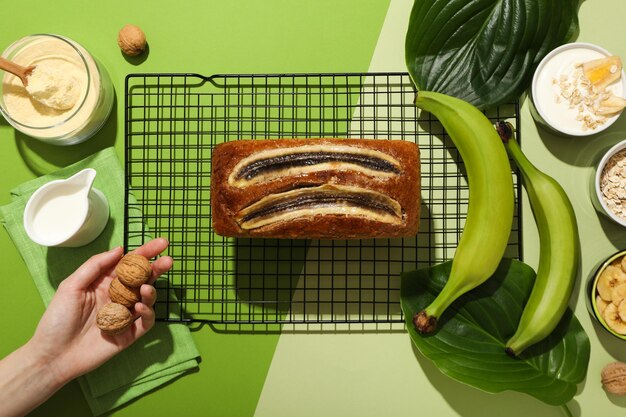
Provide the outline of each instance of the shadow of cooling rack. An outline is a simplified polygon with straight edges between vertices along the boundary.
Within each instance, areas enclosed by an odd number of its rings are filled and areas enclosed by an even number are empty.
[[[335,74],[216,75],[207,78],[194,74],[131,74],[126,78],[125,153],[126,192],[125,217],[125,246],[131,250],[154,236],[166,236],[170,241],[168,253],[176,261],[170,273],[156,284],[160,293],[156,308],[158,320],[208,323],[218,329],[274,329],[290,323],[295,330],[304,325],[307,330],[343,329],[355,324],[374,324],[377,329],[398,327],[403,320],[399,304],[400,273],[451,259],[463,228],[467,210],[468,192],[462,160],[441,126],[430,114],[420,114],[413,104],[415,93],[407,73],[349,73]],[[223,238],[212,232],[210,207],[211,151],[220,142],[246,139],[297,138],[335,137],[409,140],[419,143],[421,153],[422,211],[419,234],[414,238],[365,240],[296,240]],[[521,219],[518,205],[506,256],[521,258]],[[507,119],[519,128],[519,106],[514,102],[486,114],[493,119]],[[514,175],[515,186],[519,194],[518,177]]]

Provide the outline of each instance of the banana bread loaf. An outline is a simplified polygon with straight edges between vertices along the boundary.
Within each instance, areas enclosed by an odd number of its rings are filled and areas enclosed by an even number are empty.
[[[212,154],[211,200],[213,229],[218,235],[233,237],[352,239],[405,237],[417,235],[420,207],[420,174],[419,149],[415,143],[396,140],[337,139],[280,139],[276,140],[246,140],[218,144]]]

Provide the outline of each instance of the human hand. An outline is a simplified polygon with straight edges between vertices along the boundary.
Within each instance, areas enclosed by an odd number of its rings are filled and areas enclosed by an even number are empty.
[[[162,274],[171,268],[173,261],[170,256],[163,256],[152,263],[152,275],[149,281],[140,288],[141,301],[134,306],[135,321],[128,330],[120,334],[112,336],[102,333],[96,325],[96,315],[100,308],[110,300],[108,293],[109,285],[115,276],[114,269],[123,254],[122,248],[118,247],[110,251],[93,256],[60,284],[52,300],[41,319],[33,336],[28,343],[28,348],[47,362],[58,381],[62,384],[99,366],[143,336],[154,325],[155,315],[152,307],[156,300],[156,289],[151,285]],[[145,244],[132,252],[152,259],[167,248],[169,242],[161,237]]]

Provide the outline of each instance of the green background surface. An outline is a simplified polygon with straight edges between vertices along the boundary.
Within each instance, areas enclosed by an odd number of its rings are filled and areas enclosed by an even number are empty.
[[[134,72],[195,72],[208,75],[218,73],[252,73],[366,71],[389,3],[385,1],[217,1],[196,0],[182,1],[122,1],[92,2],[64,0],[56,2],[37,0],[26,6],[3,1],[3,17],[12,16],[10,24],[5,24],[0,32],[0,50],[24,35],[36,33],[58,33],[78,41],[103,63],[109,72],[117,94],[116,110],[102,131],[88,142],[67,148],[46,145],[16,133],[4,120],[0,121],[0,165],[5,174],[0,177],[0,205],[9,202],[9,189],[29,179],[82,158],[97,150],[114,144],[121,158],[123,149],[123,100],[125,75]],[[199,372],[189,375],[118,411],[115,415],[145,415],[160,416],[183,415],[242,416],[253,415],[277,341],[278,335],[221,334],[204,327],[193,334],[202,356]],[[30,337],[43,311],[43,305],[20,257],[5,231],[0,231],[0,256],[6,265],[0,278],[0,356],[4,356],[24,342]],[[91,415],[77,383],[71,383],[32,414],[43,416],[84,416]],[[146,61],[125,60],[116,43],[118,30],[126,23],[138,24],[146,32],[150,49]]]
[[[34,33],[58,33],[77,40],[106,65],[117,91],[116,111],[99,135],[83,144],[65,148],[52,147],[20,135],[0,119],[0,168],[0,205],[9,201],[8,190],[27,180],[80,159],[97,150],[114,145],[122,157],[124,75],[134,72],[260,73],[404,70],[403,37],[411,2],[407,0],[367,1],[194,1],[175,2],[159,0],[91,2],[63,0],[52,2],[37,0],[27,4],[3,2],[4,25],[0,35],[0,50],[22,36]],[[114,415],[305,416],[341,416],[424,415],[476,417],[483,416],[559,416],[560,411],[519,393],[488,395],[442,376],[433,365],[414,351],[405,332],[367,329],[356,331],[269,334],[219,333],[205,326],[192,333],[203,358],[199,370],[117,411]],[[579,223],[583,254],[580,280],[572,304],[593,345],[588,376],[570,406],[575,415],[619,415],[625,413],[626,400],[606,395],[599,385],[600,368],[614,359],[626,361],[626,344],[604,333],[590,318],[585,308],[583,283],[599,261],[626,245],[626,231],[597,214],[590,203],[589,180],[601,152],[626,137],[626,117],[597,137],[578,139],[556,137],[537,127],[530,116],[526,99],[522,111],[523,145],[528,157],[539,167],[559,180],[572,200]],[[0,357],[5,355],[29,339],[44,308],[21,258],[5,232],[0,232],[0,257],[4,267],[0,277]],[[620,0],[584,0],[580,10],[581,29],[578,40],[596,43],[626,58],[623,24],[626,4]],[[90,414],[78,385],[72,382],[32,414],[37,415],[86,416]],[[144,28],[151,48],[145,61],[125,60],[116,44],[116,33],[123,24],[132,22]],[[537,237],[532,217],[525,201],[524,236],[525,261],[535,267],[538,256]]]

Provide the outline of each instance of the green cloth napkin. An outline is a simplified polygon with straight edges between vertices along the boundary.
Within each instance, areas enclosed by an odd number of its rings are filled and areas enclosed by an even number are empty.
[[[124,214],[124,173],[113,148],[107,148],[79,162],[50,174],[25,183],[11,191],[12,202],[0,208],[0,218],[27,265],[36,286],[47,307],[59,283],[92,255],[123,244]],[[94,415],[103,414],[197,367],[199,354],[186,325],[157,322],[152,330],[130,347],[97,369],[79,378],[81,388]],[[106,228],[96,240],[85,246],[77,248],[49,248],[38,245],[29,239],[23,227],[22,217],[27,200],[34,191],[51,180],[64,179],[89,166],[98,172],[94,185],[106,195],[110,208],[110,217]]]

